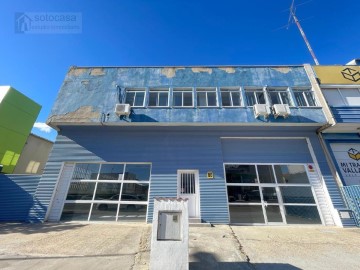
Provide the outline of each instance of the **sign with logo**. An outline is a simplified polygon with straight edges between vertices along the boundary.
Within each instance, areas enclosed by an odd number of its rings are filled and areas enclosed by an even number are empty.
[[[360,66],[316,66],[312,67],[314,68],[316,74],[319,79],[321,84],[341,84],[360,85]]]
[[[360,143],[331,143],[330,146],[332,150],[334,155],[341,175],[345,185],[360,185]]]

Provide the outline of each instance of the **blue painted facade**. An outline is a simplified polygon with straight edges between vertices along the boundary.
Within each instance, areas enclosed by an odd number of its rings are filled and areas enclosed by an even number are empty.
[[[154,197],[177,197],[177,170],[199,170],[200,208],[201,219],[206,222],[224,224],[229,223],[228,201],[224,168],[224,163],[316,163],[319,167],[319,173],[330,196],[332,205],[336,208],[343,208],[344,204],[338,187],[332,175],[315,130],[328,123],[322,107],[298,107],[295,102],[291,108],[291,115],[287,118],[279,117],[275,119],[272,115],[267,119],[254,117],[253,108],[245,104],[244,87],[255,87],[259,89],[266,87],[287,89],[291,92],[291,88],[312,88],[303,66],[274,67],[133,67],[71,68],[66,76],[48,120],[49,124],[58,129],[59,133],[34,195],[35,201],[30,210],[29,221],[44,221],[51,208],[62,166],[66,162],[144,162],[152,164],[147,219],[151,223]],[[194,108],[151,108],[147,106],[149,89],[154,87],[168,88],[171,101],[173,87],[190,87],[195,95],[197,87],[216,87],[218,107],[210,108],[199,108],[194,97]],[[119,117],[114,113],[115,104],[124,103],[127,88],[144,88],[147,93],[143,107],[133,107],[129,117]],[[242,103],[239,107],[227,108],[221,106],[220,87],[237,87],[241,89]],[[213,171],[214,179],[207,179],[207,171]]]

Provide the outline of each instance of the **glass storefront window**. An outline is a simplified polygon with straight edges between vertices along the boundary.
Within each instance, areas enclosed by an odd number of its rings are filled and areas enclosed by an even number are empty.
[[[266,211],[266,215],[267,215],[268,222],[278,222],[282,223],[283,222],[281,214],[279,205],[269,205],[265,207]]]
[[[120,192],[121,184],[115,183],[105,183],[99,182],[97,185],[95,196],[95,200],[119,200],[119,196]]]
[[[307,175],[305,169],[304,165],[274,165],[276,176],[278,183],[291,184],[309,184],[309,180]]]
[[[91,205],[90,203],[65,203],[64,206],[61,218],[62,221],[70,221],[74,220],[79,221],[84,221],[88,220],[88,217]]]
[[[262,187],[262,192],[264,200],[265,201],[269,203],[278,203],[278,199],[275,187]]]
[[[99,180],[122,180],[123,176],[124,166],[123,164],[102,164],[99,176]]]
[[[146,219],[146,215],[147,207],[146,205],[130,204],[120,204],[120,208],[118,217],[118,221],[127,221],[132,222],[145,221]]]
[[[258,223],[265,223],[262,207],[261,205],[231,205],[229,206],[230,218],[230,222],[233,223],[245,223],[249,224]]]
[[[74,172],[72,178],[72,180],[93,180],[97,179],[97,177],[99,170],[99,164],[87,163],[79,163],[75,165]]]
[[[124,180],[130,180],[145,181],[149,181],[150,175],[150,165],[138,164],[127,164],[125,170],[125,175]]]
[[[149,184],[128,183],[124,183],[121,200],[125,200],[146,201],[148,200],[148,194]]]
[[[228,201],[231,202],[261,202],[259,187],[255,186],[229,186],[227,187],[228,193]]]
[[[285,186],[281,186],[280,188],[282,196],[283,202],[286,203],[296,203],[311,204],[315,204],[315,202],[311,189],[311,187],[305,187]]]
[[[74,182],[70,184],[69,190],[67,195],[66,200],[92,200],[95,186],[95,183],[93,182]]]
[[[97,203],[99,204],[94,203],[93,207],[91,212],[90,221],[115,221],[116,219],[118,204],[106,203]]]
[[[294,206],[286,205],[285,208],[285,214],[286,220],[288,224],[321,224],[321,220],[316,206]]]
[[[275,178],[273,173],[272,166],[270,165],[259,165],[257,166],[259,178],[260,183],[275,183]]]
[[[226,177],[226,182],[229,183],[257,183],[257,177],[256,172],[255,165],[225,165]]]

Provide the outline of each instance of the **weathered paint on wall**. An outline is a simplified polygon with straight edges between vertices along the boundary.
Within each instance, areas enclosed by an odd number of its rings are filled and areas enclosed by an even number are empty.
[[[254,118],[253,108],[213,108],[209,109],[199,108],[182,109],[133,108],[129,118],[120,118],[114,113],[115,103],[122,103],[122,97],[126,88],[132,88],[141,87],[145,88],[158,87],[222,87],[235,86],[262,87],[266,86],[277,87],[294,87],[305,86],[310,87],[310,83],[303,66],[293,66],[291,67],[144,67],[84,68],[71,68],[66,76],[48,121],[52,125],[68,123],[88,123],[92,124],[101,122],[114,123],[143,122],[180,123],[186,122],[195,123],[261,123],[265,122],[288,123],[326,123],[325,118],[321,108],[315,109],[308,109],[292,108],[290,117],[286,119],[275,119],[271,117],[266,120]]]

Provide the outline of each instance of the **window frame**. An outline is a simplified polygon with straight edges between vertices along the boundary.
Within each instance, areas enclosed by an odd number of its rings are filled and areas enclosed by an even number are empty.
[[[243,107],[243,100],[242,91],[240,87],[220,87],[221,106],[221,107],[228,108],[236,108]],[[222,93],[224,92],[228,92],[230,97],[230,101],[231,105],[223,105],[223,97]],[[232,92],[233,93],[238,93],[240,98],[239,103],[241,105],[234,105],[233,98]]]
[[[198,108],[214,108],[218,107],[218,101],[217,88],[215,87],[197,87],[196,90],[196,103]],[[198,98],[198,94],[201,93],[205,93],[205,95],[206,105],[199,105]],[[215,103],[217,104],[209,106],[209,100],[208,93],[215,93]]]
[[[291,89],[293,96],[294,100],[297,107],[306,108],[311,108],[320,107],[316,97],[315,92],[312,88],[293,88]],[[305,101],[306,105],[307,106],[303,106],[299,105],[299,104],[295,95],[295,93],[300,93],[300,91]],[[311,93],[313,98],[314,104],[316,105],[309,105],[309,102],[307,97],[305,94],[306,92]]]
[[[147,92],[145,88],[126,88],[125,91],[125,103],[130,104],[130,106],[136,108],[145,107],[145,103],[147,95]],[[142,105],[138,106],[135,106],[134,104],[136,100],[136,97],[137,93],[143,93],[144,95]],[[127,103],[127,94],[129,93],[135,93],[134,99],[132,103],[133,104]]]
[[[266,87],[266,92],[268,99],[269,105],[272,106],[277,104],[281,104],[284,105],[286,104],[290,106],[288,107],[293,107],[294,101],[292,100],[292,96],[289,92],[289,88],[275,87],[268,87],[267,89]],[[270,92],[271,93],[277,93],[277,96],[281,103],[273,103]],[[283,100],[281,93],[286,93],[289,101],[291,103],[285,103]]]
[[[194,108],[194,89],[190,87],[174,87],[172,90],[172,100],[171,107],[176,108]],[[190,106],[184,106],[184,93],[191,93],[192,101],[192,105]],[[180,91],[182,98],[182,103],[180,106],[176,105],[174,105],[175,95],[175,93],[179,93]]]
[[[170,89],[168,88],[150,88],[149,90],[148,107],[151,108],[169,108],[170,106]],[[157,105],[160,103],[159,102],[160,93],[167,93],[167,105],[165,106],[161,105]],[[154,93],[158,94],[157,95],[156,105],[150,105],[150,101],[151,95],[152,94]]]
[[[245,87],[244,91],[244,95],[246,100],[246,106],[248,107],[252,107],[257,104],[264,104],[268,105],[267,95],[265,90],[263,89],[265,88],[249,88]],[[255,99],[255,103],[253,105],[249,105],[248,100],[247,93],[250,93],[248,92],[252,92]],[[264,95],[264,99],[265,103],[259,103],[258,96],[256,93],[262,93]]]
[[[350,85],[352,86],[345,87],[347,86],[337,87],[333,87],[325,86],[321,88],[322,93],[329,107],[359,107],[360,105],[358,106],[353,105],[349,105],[348,100],[347,102],[346,98],[347,97],[342,94],[342,90],[349,90],[354,89],[358,90],[360,97],[360,86]],[[336,91],[341,99],[342,103],[341,105],[333,105],[329,104],[328,99],[324,91]]]

